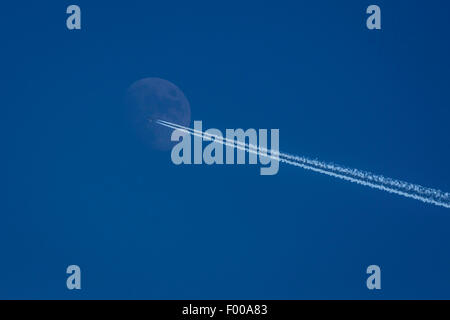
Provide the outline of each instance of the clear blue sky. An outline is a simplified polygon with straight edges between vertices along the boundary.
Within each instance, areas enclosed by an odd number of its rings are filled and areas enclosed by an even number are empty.
[[[450,210],[355,185],[282,164],[277,176],[259,176],[259,166],[174,166],[170,160],[170,153],[153,151],[139,141],[132,131],[123,99],[129,84],[144,77],[159,77],[175,83],[190,101],[193,120],[202,120],[205,128],[279,128],[281,151],[323,159],[450,192],[450,61],[448,1],[285,1],[269,2],[225,1],[77,1],[50,2],[10,1],[2,5],[0,18],[2,71],[2,188],[0,206],[0,298],[117,299],[245,299],[353,298],[362,299],[450,298]],[[382,291],[367,291],[365,268],[373,263],[382,266]],[[82,291],[67,291],[65,268],[72,263],[82,268]],[[77,3],[82,9],[82,31],[66,30],[66,6]],[[365,25],[367,5],[378,4],[382,11],[382,31],[368,31]]]

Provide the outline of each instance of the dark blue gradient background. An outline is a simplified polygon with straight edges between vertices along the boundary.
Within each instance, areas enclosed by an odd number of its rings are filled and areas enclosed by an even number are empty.
[[[22,1],[2,3],[0,25],[1,34],[2,122],[0,229],[0,298],[115,299],[415,299],[450,298],[450,210],[393,195],[282,164],[277,176],[259,176],[259,166],[174,166],[168,153],[152,151],[134,136],[123,101],[127,87],[136,80],[153,76],[166,79],[179,86],[191,103],[192,119],[203,121],[204,128],[280,128],[280,150],[350,166],[450,192],[450,44],[449,1],[288,1],[269,2],[225,1],[76,1]],[[382,266],[382,291],[367,291],[365,269],[370,263]],[[366,7],[377,3],[382,9],[382,31],[370,31],[365,27]],[[82,31],[66,30],[66,6],[78,3],[82,10]],[[76,264],[82,268],[82,291],[66,290],[66,266]]]

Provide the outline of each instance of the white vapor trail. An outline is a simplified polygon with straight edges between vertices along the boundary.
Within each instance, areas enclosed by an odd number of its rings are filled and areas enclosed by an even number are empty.
[[[348,181],[362,185],[392,193],[442,207],[450,208],[450,193],[390,178],[357,169],[348,168],[331,163],[310,159],[300,156],[296,156],[263,148],[224,137],[214,135],[201,131],[162,120],[156,120],[156,123],[173,129],[177,129],[190,134],[196,136],[210,140],[214,139],[218,143],[251,153],[277,160],[281,162]]]

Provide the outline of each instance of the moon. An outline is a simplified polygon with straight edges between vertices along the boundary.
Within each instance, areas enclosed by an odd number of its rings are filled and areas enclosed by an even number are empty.
[[[169,150],[174,144],[170,138],[173,130],[157,124],[155,120],[164,120],[186,126],[190,126],[191,114],[190,105],[188,100],[180,89],[174,84],[166,80],[152,77],[139,80],[133,83],[128,89],[126,97],[126,101],[127,105],[130,110],[133,126],[145,143],[158,150]]]

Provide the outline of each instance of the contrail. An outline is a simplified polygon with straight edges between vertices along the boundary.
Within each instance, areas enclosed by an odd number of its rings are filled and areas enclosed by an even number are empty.
[[[156,120],[156,123],[173,129],[177,129],[190,134],[196,136],[209,140],[213,139],[217,142],[227,146],[236,148],[251,153],[277,160],[281,162],[348,181],[399,195],[450,209],[450,193],[390,178],[357,169],[348,168],[331,163],[315,160],[300,156],[296,156],[263,148],[250,144],[220,136],[214,135],[201,131],[162,120]]]

